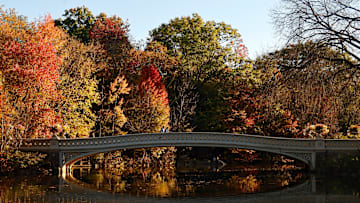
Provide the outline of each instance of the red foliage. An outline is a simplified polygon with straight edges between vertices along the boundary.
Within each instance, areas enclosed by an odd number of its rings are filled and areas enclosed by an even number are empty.
[[[144,66],[141,73],[141,76],[139,84],[140,93],[143,94],[150,91],[155,98],[164,105],[168,105],[168,94],[164,85],[162,81],[161,82],[161,77],[159,72],[157,68],[155,66],[149,65],[151,66]]]
[[[259,114],[260,105],[258,101],[259,97],[253,96],[253,90],[249,89],[246,85],[239,84],[231,88],[232,97],[229,101],[229,105],[231,106],[231,112],[227,116],[225,120],[227,123],[228,127],[232,132],[249,133],[254,133],[254,128],[256,123],[261,116]]]
[[[61,61],[57,56],[54,49],[51,45],[40,40],[39,42],[21,42],[13,41],[4,43],[0,51],[0,56],[2,56],[2,60],[0,60],[0,69],[4,78],[4,85],[7,90],[11,91],[13,97],[12,99],[17,110],[17,114],[22,116],[16,122],[22,126],[26,126],[26,132],[27,136],[38,136],[43,137],[50,136],[50,128],[61,120],[52,108],[52,103],[58,99],[58,93],[56,89],[56,83],[61,79],[58,71],[58,67]]]
[[[123,24],[121,21],[114,19],[109,18],[106,18],[102,19],[98,19],[94,24],[89,34],[90,38],[100,42],[103,46],[104,45],[106,50],[110,52],[119,47],[126,48],[130,47],[130,43],[127,38],[126,34],[128,31],[127,25]]]
[[[46,43],[41,43],[27,42],[22,44],[14,41],[10,42],[6,42],[0,50],[0,53],[5,60],[0,60],[0,69],[3,73],[8,83],[18,88],[18,93],[25,92],[30,86],[34,86],[50,93],[43,96],[47,97],[53,97],[57,96],[56,87],[56,82],[60,81],[60,76],[58,70],[58,66],[62,61],[56,56],[55,51],[51,45]]]
[[[236,39],[238,40],[231,41],[231,43],[234,48],[234,50],[237,56],[243,58],[248,56],[248,49],[244,44],[242,39]]]
[[[287,110],[275,111],[271,110],[271,112],[266,112],[259,123],[262,129],[262,134],[265,135],[270,136],[291,137],[301,137],[303,136],[300,129],[297,121],[292,114],[291,111]]]

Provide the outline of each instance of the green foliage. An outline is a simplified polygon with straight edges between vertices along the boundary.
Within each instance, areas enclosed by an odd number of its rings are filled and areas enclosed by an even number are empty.
[[[246,52],[239,50],[247,50],[242,43],[241,36],[238,32],[229,25],[222,22],[218,23],[211,21],[204,22],[202,18],[197,14],[193,14],[192,17],[185,17],[172,19],[169,23],[163,24],[150,32],[151,41],[157,41],[166,47],[170,56],[178,57],[180,60],[180,64],[187,70],[191,70],[194,74],[196,80],[211,80],[211,79],[217,70],[224,68],[228,65],[232,67],[238,67],[240,59],[244,57]]]
[[[167,54],[176,58],[179,62],[174,71],[172,82],[167,85],[169,91],[169,95],[172,115],[172,121],[178,126],[180,125],[176,123],[184,123],[187,127],[190,122],[193,127],[186,128],[191,130],[196,126],[195,130],[206,131],[223,131],[229,128],[224,121],[231,110],[232,106],[228,105],[231,95],[229,88],[232,81],[232,75],[239,74],[244,75],[243,80],[249,79],[249,88],[255,80],[252,80],[254,74],[244,74],[249,66],[249,62],[245,59],[247,52],[246,48],[242,42],[241,35],[229,25],[212,21],[205,22],[198,14],[194,14],[190,17],[184,17],[172,19],[169,23],[163,24],[159,27],[151,31],[151,42],[158,42],[167,48]],[[186,111],[191,112],[190,114],[184,113],[184,110],[176,106],[184,104],[182,99],[176,95],[181,95],[188,98],[191,97],[195,98],[190,103],[186,103]],[[184,81],[184,76],[190,76],[193,78],[187,78],[187,82],[182,84],[177,81]]]
[[[222,132],[226,131],[226,127],[224,123],[225,114],[230,111],[230,106],[224,105],[226,102],[224,98],[226,97],[226,91],[225,91],[219,87],[219,83],[213,82],[206,82],[208,83],[201,85],[203,86],[198,86],[199,92],[199,96],[200,100],[196,110],[197,112],[194,123],[195,123],[197,131],[205,131]]]
[[[66,19],[56,19],[55,21],[55,25],[61,27],[67,31],[70,35],[70,36],[74,36],[84,43],[88,43],[90,41],[89,32],[92,26],[95,22],[95,18],[92,13],[87,7],[83,6],[81,7],[73,8],[65,11],[64,15],[62,16]]]

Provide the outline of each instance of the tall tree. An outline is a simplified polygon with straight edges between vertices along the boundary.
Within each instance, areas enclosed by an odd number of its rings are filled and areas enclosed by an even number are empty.
[[[261,91],[259,91],[261,84],[259,76],[259,72],[253,68],[252,63],[249,63],[246,68],[247,69],[242,70],[234,69],[229,71],[226,77],[224,77],[228,79],[225,87],[229,89],[228,94],[226,101],[230,109],[224,116],[225,125],[226,129],[223,131],[238,133],[245,133],[258,134],[260,131],[259,126],[256,124],[260,121],[262,117],[260,114],[261,105],[261,97],[262,99]]]
[[[125,115],[123,106],[124,102],[124,95],[129,94],[130,88],[128,85],[127,81],[124,76],[119,76],[111,83],[109,91],[106,97],[103,97],[101,109],[98,112],[99,120],[97,132],[100,136],[103,135],[117,135],[127,133],[123,129],[124,124],[129,120]]]
[[[225,99],[229,94],[225,88],[224,73],[229,67],[234,69],[244,67],[246,52],[246,48],[242,42],[241,35],[229,25],[212,21],[205,21],[197,14],[193,14],[192,16],[172,19],[169,23],[163,24],[159,27],[151,31],[151,42],[158,42],[167,48],[168,55],[175,57],[179,60],[179,65],[175,71],[179,73],[174,81],[177,85],[185,85],[180,88],[174,88],[169,92],[171,97],[171,107],[173,113],[179,113],[173,118],[180,118],[177,116],[184,113],[184,111],[177,111],[178,105],[182,105],[179,91],[183,91],[187,85],[186,95],[200,99],[196,99],[187,104],[189,112],[196,106],[196,112],[187,115],[187,123],[191,122],[192,126],[197,126],[196,130],[213,130],[217,131],[225,129],[223,124],[224,116],[223,112],[228,111]],[[188,82],[181,84],[175,81],[184,81],[184,79]],[[187,75],[193,78],[181,78]]]
[[[331,58],[327,56],[323,56],[324,59],[343,61],[353,68],[360,69],[359,63],[360,57],[359,53],[360,47],[360,24],[359,13],[360,5],[358,0],[282,0],[280,8],[273,11],[273,20],[276,27],[281,34],[285,35],[290,43],[304,42],[305,41],[312,40],[318,43],[319,48],[326,46],[334,48],[346,54],[356,60],[352,60],[345,55],[339,55],[335,58]],[[313,52],[317,50],[309,50]]]
[[[154,65],[158,70],[162,78],[162,80],[168,92],[169,103],[171,111],[170,115],[171,131],[180,131],[191,130],[194,128],[191,126],[192,118],[195,112],[196,104],[198,100],[198,95],[195,90],[193,79],[191,72],[183,71],[180,66],[178,58],[168,55],[166,47],[155,41],[149,43],[144,51],[134,49],[130,51],[130,56],[127,63],[128,65],[124,68],[123,72],[127,77],[129,82],[135,83],[139,80],[141,71],[144,66]]]
[[[177,131],[181,132],[188,131],[193,131],[195,127],[193,124],[194,117],[196,112],[196,108],[199,101],[199,94],[197,91],[195,83],[194,84],[192,73],[187,71],[181,71],[173,71],[169,72],[172,76],[167,82],[167,89],[169,93],[170,109],[170,119],[171,127],[172,131]]]
[[[157,68],[151,65],[149,66],[144,66],[142,70],[140,80],[137,85],[133,87],[126,104],[125,114],[128,118],[128,122],[125,124],[125,128],[131,133],[148,132],[160,132],[161,127],[168,127],[169,123],[170,112],[169,107],[168,94],[166,90],[164,85],[161,80],[161,77]]]
[[[121,18],[116,16],[108,17],[106,15],[102,15],[97,17],[97,19],[94,24],[90,30],[90,39],[100,42],[100,43],[112,58],[115,66],[123,65],[121,60],[119,60],[122,55],[132,48],[128,38],[128,30],[129,26],[127,23],[123,22]]]
[[[99,79],[99,90],[101,99],[101,103],[97,108],[100,120],[97,126],[97,132],[99,135],[106,134],[124,133],[121,129],[126,120],[122,110],[123,96],[124,95],[129,93],[127,78],[124,77],[125,71],[129,58],[129,54],[132,47],[128,38],[128,24],[122,21],[122,19],[116,16],[108,17],[104,14],[102,14],[97,17],[95,22],[90,31],[90,39],[94,42],[98,42],[104,51],[100,54],[102,58],[107,64],[106,68],[102,69],[97,72],[97,76]]]
[[[14,12],[1,11],[1,18],[0,28],[2,32],[0,42],[1,46],[0,51],[0,55],[2,59],[0,62],[0,70],[3,75],[3,89],[7,94],[6,103],[11,105],[15,109],[10,115],[15,123],[11,125],[22,130],[25,137],[49,137],[53,126],[60,122],[60,118],[57,114],[53,107],[56,101],[59,97],[56,88],[56,83],[60,80],[59,76],[58,67],[60,64],[60,59],[56,54],[55,48],[42,37],[38,38],[39,34],[42,30],[39,26],[38,29],[30,29],[30,26],[20,18],[18,18]]]
[[[95,61],[98,59],[97,54],[100,47],[90,43],[86,45],[80,42],[76,38],[67,37],[63,46],[59,53],[63,58],[62,63],[59,69],[61,77],[61,81],[57,85],[58,90],[61,94],[62,98],[58,103],[58,110],[62,117],[63,132],[71,137],[88,137],[92,131],[96,121],[97,117],[93,110],[93,106],[100,103],[100,98],[97,86],[98,81],[95,74],[102,68],[100,64]]]

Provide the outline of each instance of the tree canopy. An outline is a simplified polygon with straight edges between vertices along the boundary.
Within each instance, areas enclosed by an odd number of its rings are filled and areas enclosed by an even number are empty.
[[[236,29],[233,28],[229,25],[222,22],[218,23],[213,21],[205,21],[196,13],[191,16],[171,19],[169,23],[163,24],[150,32],[150,41],[157,41],[166,47],[170,56],[179,57],[181,65],[187,70],[191,70],[197,80],[208,80],[214,72],[227,66],[235,67],[239,65],[239,57],[243,57],[246,56],[246,48],[242,42],[241,36]]]
[[[83,42],[86,43],[90,41],[89,32],[95,22],[95,18],[92,13],[87,7],[83,6],[81,7],[74,8],[68,9],[67,8],[62,16],[66,18],[65,19],[61,19],[61,18],[55,20],[55,25],[63,28],[67,31],[66,32],[70,34],[70,36],[74,36]]]

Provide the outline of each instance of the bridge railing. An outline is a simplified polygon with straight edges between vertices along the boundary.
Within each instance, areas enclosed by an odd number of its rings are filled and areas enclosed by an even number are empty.
[[[168,133],[164,134],[152,133],[147,134],[135,134],[119,136],[91,138],[75,139],[59,139],[59,146],[67,148],[75,146],[84,146],[89,145],[96,146],[105,145],[109,146],[114,144],[125,143],[160,143],[158,142],[167,143],[177,143],[180,141],[186,141],[184,140],[195,142],[197,141],[202,142],[210,141],[208,142],[217,142],[222,143],[226,142],[230,143],[241,142],[251,143],[255,145],[271,145],[278,146],[311,148],[315,147],[314,140],[306,139],[299,139],[279,138],[259,136],[249,135],[228,134],[214,133]]]
[[[20,147],[32,147],[47,148],[51,145],[50,144],[51,139],[23,139],[21,142]]]
[[[212,144],[215,146],[219,145],[226,146],[240,146],[243,144],[245,146],[277,148],[279,149],[314,150],[332,149],[335,150],[360,149],[360,140],[311,139],[271,137],[253,135],[241,134],[220,133],[198,132],[186,132],[182,133],[172,132],[170,133],[161,133],[133,134],[114,136],[90,138],[66,139],[58,139],[54,138],[50,139],[41,139],[23,140],[21,148],[25,149],[36,149],[40,151],[49,148],[57,148],[67,150],[75,150],[81,148],[102,148],[123,145],[130,145],[142,147],[153,146],[157,144],[161,144],[165,146],[181,146],[181,144],[193,143]]]
[[[325,146],[327,149],[338,150],[345,150],[350,148],[355,149],[359,149],[360,151],[360,140],[356,139],[326,139],[325,141],[324,139],[325,145]]]
[[[123,144],[132,144],[146,147],[146,145],[155,145],[158,143],[168,146],[175,145],[179,145],[189,143],[213,143],[214,145],[219,144],[223,144],[232,145],[236,143],[239,144],[245,144],[248,146],[263,146],[292,149],[312,149],[317,147],[316,142],[312,139],[295,139],[291,138],[269,137],[252,135],[242,134],[218,133],[200,132],[188,132],[180,133],[173,132],[169,133],[132,134],[116,136],[89,138],[67,139],[47,139],[25,140],[23,147],[32,148],[32,147],[41,148],[49,147],[53,144],[62,149],[69,149],[67,150],[82,148],[96,148],[116,146]]]

